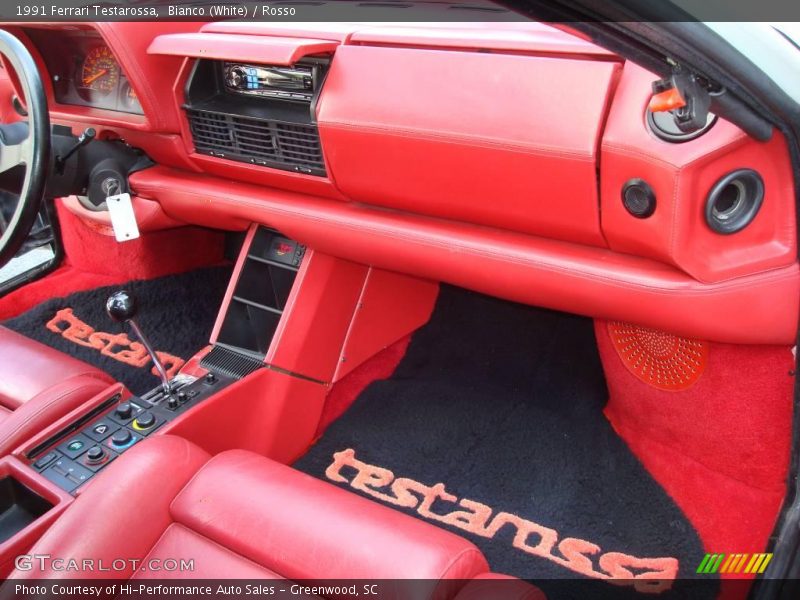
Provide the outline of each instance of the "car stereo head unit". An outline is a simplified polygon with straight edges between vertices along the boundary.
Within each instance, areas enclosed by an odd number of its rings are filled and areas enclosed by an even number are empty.
[[[319,76],[317,65],[309,64],[298,64],[290,67],[224,62],[223,67],[223,78],[226,90],[234,93],[278,98],[297,101],[310,102],[314,93]]]

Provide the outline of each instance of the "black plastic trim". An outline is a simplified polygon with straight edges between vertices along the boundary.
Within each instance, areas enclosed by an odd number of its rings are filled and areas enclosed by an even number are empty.
[[[111,405],[119,401],[121,397],[121,393],[116,393],[87,413],[42,442],[29,451],[25,456],[29,459],[33,459],[58,440],[80,429],[95,417],[106,410]]]
[[[641,219],[649,218],[655,212],[657,204],[656,195],[652,188],[645,180],[638,178],[634,178],[625,183],[621,192],[622,203],[631,216]],[[631,193],[637,190],[643,195],[638,198],[633,197]],[[640,205],[640,199],[644,199],[644,204]]]
[[[65,256],[63,245],[61,238],[60,226],[54,204],[53,199],[45,199],[42,205],[41,213],[43,217],[47,219],[51,234],[50,241],[54,254],[53,258],[47,262],[30,269],[3,283],[0,283],[0,296],[7,294],[49,274],[60,266]]]
[[[256,359],[221,345],[215,345],[212,349],[200,362],[200,366],[207,369],[216,374],[222,374],[235,379],[240,379],[266,366],[262,361]]]
[[[684,143],[696,139],[704,134],[711,129],[718,120],[717,116],[710,113],[708,122],[705,126],[692,132],[686,133],[679,131],[676,126],[675,131],[669,131],[663,127],[658,123],[656,115],[651,110],[646,110],[646,121],[650,130],[655,136],[664,141],[672,143]]]
[[[11,474],[0,479],[0,543],[5,542],[50,510],[53,504],[12,476]]]

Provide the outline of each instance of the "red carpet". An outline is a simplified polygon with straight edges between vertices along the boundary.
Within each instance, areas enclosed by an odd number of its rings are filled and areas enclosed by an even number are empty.
[[[322,435],[329,425],[343,414],[366,388],[372,382],[390,377],[405,354],[412,337],[406,336],[377,354],[354,370],[334,385],[326,399],[317,432],[317,436]]]
[[[220,232],[194,227],[144,233],[139,239],[119,244],[114,238],[94,229],[65,209],[58,203],[58,215],[66,257],[61,267],[45,277],[23,287],[0,298],[0,321],[14,317],[48,299],[66,296],[72,293],[134,280],[149,279],[223,263],[224,235]]]
[[[605,322],[596,322],[596,333],[610,394],[605,413],[612,425],[650,472],[680,506],[699,533],[708,552],[759,552],[764,550],[775,523],[785,491],[791,436],[794,378],[788,373],[795,367],[789,347],[710,344],[705,372],[694,385],[681,392],[662,391],[645,384],[626,369],[612,345]]]

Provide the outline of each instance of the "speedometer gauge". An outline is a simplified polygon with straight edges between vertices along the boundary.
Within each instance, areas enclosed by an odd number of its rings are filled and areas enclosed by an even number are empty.
[[[108,46],[98,46],[89,51],[76,78],[76,88],[90,96],[94,95],[105,96],[114,91],[119,81],[120,67]]]

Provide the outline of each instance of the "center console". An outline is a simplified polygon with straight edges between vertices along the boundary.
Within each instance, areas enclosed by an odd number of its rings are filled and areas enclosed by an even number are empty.
[[[200,369],[194,372],[183,372],[170,380],[143,332],[136,323],[137,299],[124,289],[109,297],[106,307],[110,317],[129,326],[150,354],[156,369],[162,375],[162,384],[140,397],[127,394],[124,389],[112,393],[96,402],[93,408],[70,420],[23,452],[22,457],[37,472],[60,489],[72,494],[124,452],[244,377],[265,366],[265,356],[286,307],[305,253],[303,246],[267,228],[257,226],[247,237],[218,319],[219,324],[214,346],[200,361]]]
[[[27,552],[30,548],[52,524],[72,501],[72,497],[65,491],[37,474],[15,456],[4,456],[0,461],[0,578],[6,578],[14,567],[14,559],[21,554]]]
[[[167,395],[160,386],[142,397],[132,396],[124,397],[120,391],[102,402],[93,410],[65,426],[25,453],[31,467],[61,489],[73,493],[120,455],[182,414],[232,383],[235,379],[222,373],[208,371],[204,377],[179,376],[171,381],[171,393]]]
[[[234,275],[235,282],[227,303],[223,308],[219,332],[216,339],[216,345],[256,359],[259,363],[263,361],[285,309],[301,263],[305,254],[305,247],[266,228],[260,227],[255,230],[243,253],[243,259]],[[203,363],[208,364],[212,357]]]

